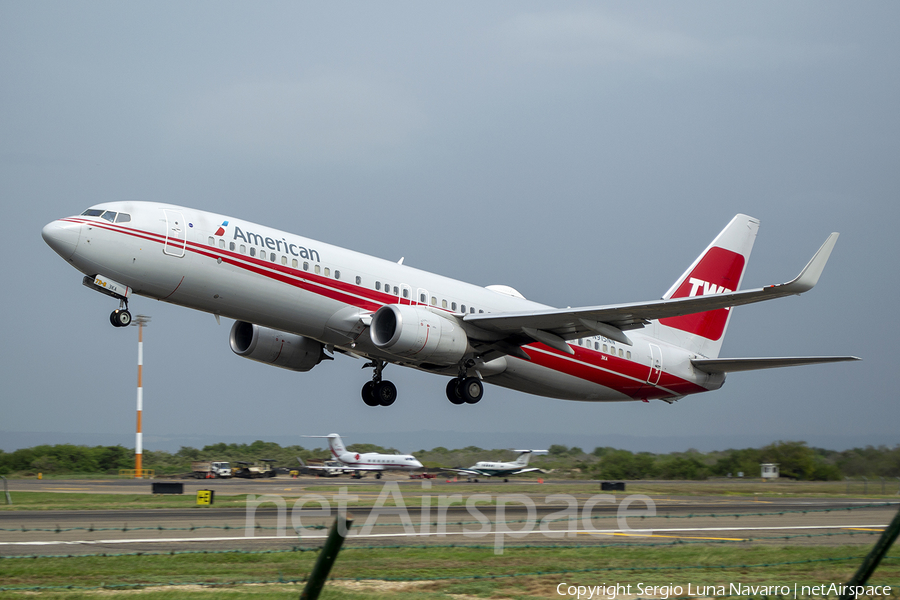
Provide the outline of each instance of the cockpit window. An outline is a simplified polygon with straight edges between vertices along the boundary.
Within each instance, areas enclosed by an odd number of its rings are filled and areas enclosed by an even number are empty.
[[[131,217],[130,214],[100,209],[87,209],[82,214],[82,216],[100,217],[112,223],[126,223],[131,221]]]

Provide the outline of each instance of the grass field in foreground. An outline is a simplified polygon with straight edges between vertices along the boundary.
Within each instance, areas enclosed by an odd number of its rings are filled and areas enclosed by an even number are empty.
[[[197,506],[196,496],[188,494],[178,495],[71,493],[44,492],[14,492],[12,494],[13,505],[0,504],[0,511],[45,510],[114,510],[168,508],[188,508]],[[208,508],[246,507],[246,495],[225,496],[217,493],[214,499],[214,507]]]
[[[646,494],[654,498],[703,496],[742,497],[762,502],[773,499],[808,497],[846,498],[897,501],[897,493],[880,494],[880,485],[871,484],[865,494],[861,485],[855,483],[848,489],[847,484],[839,482],[788,482],[706,481],[663,482],[639,481],[626,483],[626,492],[614,492],[621,497],[631,494]],[[190,493],[179,495],[154,495],[148,490],[142,493],[87,493],[74,491],[32,492],[11,492],[13,504],[0,503],[0,511],[11,510],[105,510],[147,508],[184,508],[196,506],[196,496]],[[421,505],[421,495],[426,494],[432,496],[432,504],[437,506],[438,496],[456,494],[529,494],[538,502],[551,494],[570,494],[581,497],[610,492],[601,491],[598,482],[578,481],[539,484],[533,481],[521,480],[514,482],[491,481],[476,483],[435,484],[429,489],[423,489],[421,482],[407,483],[399,486],[407,505]],[[356,495],[360,498],[349,506],[371,506],[375,504],[385,482],[374,482],[362,485],[342,486],[337,482],[333,485],[304,485],[304,480],[285,479],[285,488],[266,490],[289,499],[306,494],[321,494],[329,496],[346,487],[350,495]],[[226,495],[221,488],[216,494],[213,508],[246,506],[246,494]],[[209,480],[208,489],[216,489],[214,480]]]
[[[777,546],[715,545],[516,548],[508,545],[503,555],[495,556],[492,548],[454,547],[364,549],[348,547],[341,552],[322,599],[391,598],[395,600],[491,598],[559,598],[557,584],[592,585],[605,584],[642,585],[710,586],[735,584],[810,585],[845,581],[854,573],[875,540],[868,537],[858,545],[828,546]],[[35,597],[75,599],[133,597],[156,599],[225,597],[235,599],[297,598],[303,583],[277,583],[301,580],[311,571],[317,552],[237,553],[54,558],[0,558],[0,588],[25,588],[29,591],[0,591],[0,599]],[[0,510],[182,508],[196,505],[193,495],[110,494],[13,492],[14,506],[0,505]],[[597,484],[582,482],[542,485],[493,482],[434,487],[426,492],[418,486],[401,486],[407,504],[418,506],[421,493],[436,495],[455,493],[530,493],[538,500],[553,493],[600,494]],[[628,493],[687,495],[746,495],[746,483],[703,485],[628,482]],[[870,583],[900,586],[900,550],[894,550],[883,562]],[[769,497],[811,495],[811,489],[779,484],[757,487]],[[349,493],[360,494],[360,504],[372,505],[383,486],[374,484],[352,487]],[[214,509],[221,507],[245,507],[246,495],[227,496],[216,494]],[[327,496],[340,490],[338,485],[312,486],[291,494],[320,493]]]
[[[559,597],[555,591],[557,584],[582,585],[614,584],[631,585],[635,593],[638,585],[716,586],[733,584],[794,586],[848,581],[871,547],[867,544],[823,547],[807,546],[780,547],[712,546],[701,545],[658,547],[509,547],[498,557],[490,547],[344,548],[338,558],[322,598],[392,598],[399,600],[433,598],[536,598]],[[122,597],[173,598],[211,598],[211,594],[233,598],[297,598],[303,584],[278,584],[303,579],[310,571],[318,552],[238,553],[52,558],[5,558],[0,560],[0,598],[44,597],[69,599]],[[883,562],[870,583],[900,585],[900,552],[894,550]],[[201,583],[202,587],[169,587]],[[27,591],[9,591],[13,588],[31,588]]]

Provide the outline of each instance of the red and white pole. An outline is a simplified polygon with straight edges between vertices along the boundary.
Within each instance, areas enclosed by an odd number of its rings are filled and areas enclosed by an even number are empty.
[[[138,350],[137,385],[137,414],[136,429],[135,452],[135,478],[142,479],[142,418],[143,396],[142,376],[143,358],[143,346],[142,335],[143,327],[151,318],[143,315],[137,315],[133,322],[138,326],[139,333]]]

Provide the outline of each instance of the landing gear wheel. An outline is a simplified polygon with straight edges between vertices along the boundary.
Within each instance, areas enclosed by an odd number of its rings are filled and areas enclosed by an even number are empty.
[[[116,309],[110,316],[110,321],[113,326],[120,327],[125,327],[131,324],[132,320],[132,315],[128,310]]]
[[[446,387],[446,394],[448,399],[452,404],[459,405],[464,404],[465,402],[460,393],[459,388],[459,379],[453,378],[448,383]]]
[[[362,397],[366,405],[371,406],[390,406],[396,400],[397,394],[396,386],[392,382],[382,380],[381,375],[387,363],[376,359],[363,366],[363,368],[371,367],[374,368],[372,381],[366,383],[362,389]]]
[[[362,398],[364,402],[367,406],[379,406],[379,402],[375,395],[375,382],[369,381],[362,387],[361,394]]]
[[[389,406],[393,404],[397,397],[397,390],[395,385],[389,381],[382,381],[374,385],[374,396],[381,406]]]
[[[480,401],[484,392],[482,383],[477,377],[468,377],[459,384],[459,393],[466,403],[470,404],[474,404]]]
[[[375,478],[379,480],[383,477],[382,476],[381,473],[376,473]]]

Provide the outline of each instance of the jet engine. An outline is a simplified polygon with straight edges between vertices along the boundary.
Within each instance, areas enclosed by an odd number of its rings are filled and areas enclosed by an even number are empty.
[[[310,370],[325,358],[323,344],[307,337],[275,330],[242,321],[235,321],[230,333],[230,346],[234,353],[245,358],[291,370],[303,372]]]
[[[427,362],[440,365],[452,365],[458,363],[469,350],[468,338],[463,328],[450,319],[418,306],[390,304],[382,306],[373,314],[370,329],[370,337],[375,346],[382,350],[401,357],[413,359],[418,362]]]

